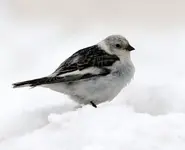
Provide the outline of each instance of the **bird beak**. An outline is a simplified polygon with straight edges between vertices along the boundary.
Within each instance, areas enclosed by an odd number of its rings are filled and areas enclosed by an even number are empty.
[[[135,48],[130,45],[128,45],[126,49],[126,50],[131,51],[135,50]]]

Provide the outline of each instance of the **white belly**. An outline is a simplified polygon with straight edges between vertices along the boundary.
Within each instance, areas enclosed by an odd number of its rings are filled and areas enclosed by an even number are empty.
[[[110,76],[103,77],[95,80],[89,81],[85,81],[81,83],[74,86],[74,90],[72,94],[75,94],[70,96],[80,103],[81,103],[85,104],[90,102],[91,101],[92,101],[97,104],[99,104],[99,103],[112,100],[121,90],[121,89],[127,85],[130,80],[125,81],[123,77],[123,76],[118,77],[109,75]]]
[[[121,68],[122,69],[118,68],[112,74],[98,78],[100,77],[93,79],[95,80],[85,80],[78,82],[70,84],[58,83],[50,85],[47,87],[55,91],[63,93],[68,95],[74,100],[81,104],[87,104],[91,101],[92,101],[96,104],[102,103],[103,102],[112,100],[115,96],[117,96],[120,91],[130,82],[134,74],[134,68],[131,64],[131,67],[126,69],[125,68],[123,65]]]

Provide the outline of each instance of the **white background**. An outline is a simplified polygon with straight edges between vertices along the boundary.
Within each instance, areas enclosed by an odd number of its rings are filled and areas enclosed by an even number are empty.
[[[143,0],[139,1],[113,0],[80,0],[76,1],[68,0],[22,0],[6,1],[0,0],[0,72],[1,76],[0,81],[0,150],[59,150],[155,150],[185,150],[185,144],[185,44],[185,19],[184,2],[179,0],[161,0],[151,1]],[[77,50],[96,43],[111,34],[120,34],[126,37],[137,51],[132,51],[132,59],[136,68],[136,73],[132,83],[119,94],[112,102],[99,105],[98,109],[87,106],[74,111],[75,104],[66,96],[49,90],[40,88],[30,89],[12,89],[11,84],[15,82],[40,77],[51,74],[58,66],[64,60]]]

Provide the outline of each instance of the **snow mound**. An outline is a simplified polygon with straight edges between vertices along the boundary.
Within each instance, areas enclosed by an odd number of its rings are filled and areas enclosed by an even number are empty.
[[[53,114],[49,115],[48,120],[48,124],[42,128],[37,129],[33,132],[23,136],[9,139],[1,142],[0,149],[5,150],[5,149],[12,150],[33,150],[37,149],[52,150],[54,149],[57,150],[61,149],[64,150],[120,150],[124,149],[129,150],[154,150],[158,149],[163,150],[174,150],[176,149],[181,150],[185,149],[185,114],[176,114],[174,113],[165,115],[155,116],[143,113],[136,113],[130,108],[123,105],[116,105],[107,103],[102,105],[96,109],[90,106],[86,106],[78,109],[74,111],[67,112],[63,114]]]

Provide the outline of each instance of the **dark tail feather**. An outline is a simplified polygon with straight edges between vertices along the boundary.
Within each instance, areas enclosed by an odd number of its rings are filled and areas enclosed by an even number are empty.
[[[37,79],[36,79],[25,81],[15,83],[11,84],[13,85],[13,88],[26,87],[35,87],[39,85],[46,84],[48,82],[49,78],[50,77],[45,77]]]
[[[99,75],[84,74],[86,75],[75,75],[60,77],[56,76],[54,77],[50,76],[36,79],[20,82],[15,83],[11,84],[13,85],[13,88],[26,87],[34,87],[45,84],[52,84],[62,82],[64,83],[65,82],[69,83],[77,81],[82,80],[89,78],[97,77]]]

